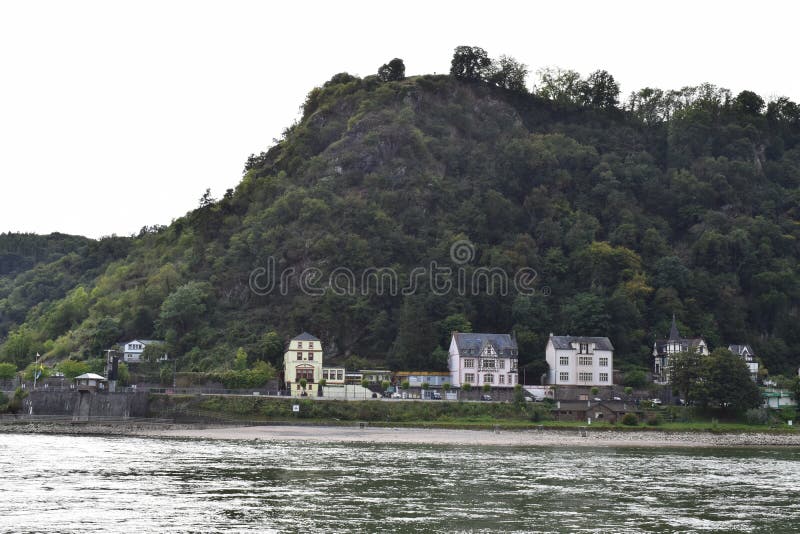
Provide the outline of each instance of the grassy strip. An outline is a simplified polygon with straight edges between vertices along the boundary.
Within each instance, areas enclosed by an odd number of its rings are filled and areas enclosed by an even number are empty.
[[[588,426],[584,421],[533,421],[534,414],[547,415],[545,407],[533,404],[454,402],[439,401],[435,402],[329,401],[317,401],[310,399],[281,399],[260,397],[204,396],[156,395],[151,395],[150,406],[152,416],[168,415],[171,411],[212,415],[233,423],[276,422],[302,424],[351,425],[362,421],[378,426],[437,428],[534,430],[541,426],[547,429],[576,429]],[[758,425],[703,420],[687,422],[667,422],[656,425],[629,426],[597,422],[589,426],[594,430],[687,432],[792,434],[796,432],[795,427]],[[292,412],[292,405],[300,405],[300,412]]]

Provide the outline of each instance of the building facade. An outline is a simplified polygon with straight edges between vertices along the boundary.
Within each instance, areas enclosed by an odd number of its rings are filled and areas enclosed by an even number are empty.
[[[304,332],[290,341],[284,356],[284,380],[287,391],[293,396],[306,396],[315,394],[316,386],[322,377],[323,354],[321,340],[306,332]],[[305,380],[305,388],[302,384],[301,380]]]
[[[465,384],[469,384],[474,387],[482,387],[487,384],[493,388],[513,388],[518,382],[518,348],[515,336],[508,334],[480,333],[463,333],[453,332],[449,352],[449,377],[451,385],[455,387],[461,387]]]
[[[667,339],[662,339],[654,341],[653,356],[654,360],[653,367],[654,382],[664,384],[669,383],[669,373],[670,357],[675,354],[679,353],[694,352],[700,355],[706,355],[709,353],[708,348],[705,342],[702,338],[682,338],[676,324],[675,316],[673,315],[671,328]]]
[[[393,374],[394,383],[399,386],[406,381],[409,383],[409,387],[414,388],[420,388],[424,383],[433,388],[439,388],[446,383],[451,383],[451,377],[449,372],[412,371],[399,371]]]
[[[728,346],[728,350],[742,358],[748,367],[751,377],[754,382],[758,381],[759,364],[755,354],[751,346],[746,344],[744,345],[739,345],[733,344]]]
[[[145,349],[148,345],[159,344],[163,345],[164,341],[154,340],[133,340],[122,344],[123,361],[129,363],[137,363],[143,361],[142,356]],[[159,361],[166,361],[168,357],[165,351],[163,354],[159,355]]]
[[[551,332],[546,348],[546,360],[549,366],[548,377],[548,384],[555,385],[588,386],[613,386],[613,346],[608,337],[555,336]]]

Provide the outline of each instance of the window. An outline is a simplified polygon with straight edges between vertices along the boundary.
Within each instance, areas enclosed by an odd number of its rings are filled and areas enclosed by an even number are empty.
[[[609,359],[606,357],[603,357],[599,358],[599,365],[603,367],[607,367],[609,363]]]
[[[559,364],[563,366],[565,366],[569,365],[569,357],[567,356],[561,356],[559,359]]]
[[[296,353],[297,357],[297,360],[302,360],[302,352],[298,352]]]
[[[503,359],[499,360],[499,369],[505,369],[505,360],[501,360]]]
[[[587,343],[579,343],[579,353],[584,354],[589,354],[589,344]]]
[[[464,362],[464,367],[467,368],[474,368],[475,364],[475,360],[473,359],[465,359]]]
[[[303,344],[302,341],[298,341],[298,348],[302,349],[303,348]]]
[[[496,360],[483,360],[482,364],[484,369],[494,369],[496,366]]]
[[[559,381],[564,382],[569,381],[569,373],[567,372],[560,372],[559,375]]]
[[[602,382],[608,382],[609,380],[609,374],[607,373],[599,373],[599,381]]]
[[[484,377],[484,382],[487,383],[493,383],[494,381],[494,375],[492,374],[485,374]]]
[[[328,378],[328,370],[323,369],[322,375],[323,377],[323,379],[327,380]]]
[[[309,342],[308,344],[308,348],[311,349],[313,349],[314,344],[313,342]]]
[[[475,379],[475,377],[474,373],[466,373],[464,376],[464,382],[467,383],[474,383]]]
[[[591,366],[592,364],[592,357],[590,356],[579,356],[578,359],[578,364],[582,366]]]
[[[314,359],[314,354],[313,352],[309,352],[308,355],[308,359],[309,361],[313,361]]]
[[[514,381],[514,376],[513,374],[509,374],[508,377],[508,383],[512,385],[514,384],[515,380]]]
[[[498,378],[499,385],[500,384],[504,384],[505,382],[505,375],[500,374]]]
[[[592,373],[586,372],[580,372],[582,373],[578,373],[578,380],[581,381],[591,381],[592,379]]]
[[[302,379],[306,379],[307,382],[313,382],[314,378],[314,369],[296,369],[296,382],[298,382]]]

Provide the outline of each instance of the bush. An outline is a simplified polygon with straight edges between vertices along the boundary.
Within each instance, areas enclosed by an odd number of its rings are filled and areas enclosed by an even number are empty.
[[[17,368],[13,363],[2,362],[0,365],[0,379],[13,379],[16,374]]]
[[[638,426],[639,422],[637,416],[633,413],[628,413],[623,416],[621,423],[627,426]]]
[[[0,413],[4,413],[8,408],[9,400],[5,394],[1,391],[0,392]]]
[[[779,414],[781,419],[785,422],[790,420],[795,421],[797,420],[797,414],[796,410],[794,406],[783,406],[780,410]]]
[[[769,423],[770,417],[769,410],[765,408],[755,408],[745,411],[745,420],[747,424],[756,425],[763,425]]]
[[[537,404],[533,406],[530,418],[532,422],[548,421],[552,419],[552,414],[547,404]]]
[[[468,392],[472,390],[472,386],[470,382],[469,384],[468,382],[461,385],[461,390],[465,392]]]
[[[644,371],[639,369],[626,372],[623,379],[623,385],[634,388],[640,388],[647,384],[647,377]]]
[[[646,424],[649,426],[659,426],[663,422],[661,416],[656,414],[654,414],[647,417]],[[630,414],[628,415],[632,415],[634,414]]]

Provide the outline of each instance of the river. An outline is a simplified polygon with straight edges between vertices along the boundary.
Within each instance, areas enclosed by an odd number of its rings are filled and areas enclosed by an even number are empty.
[[[151,438],[0,434],[0,532],[547,532],[796,532],[800,527],[800,449],[722,449],[487,447],[157,439]]]

